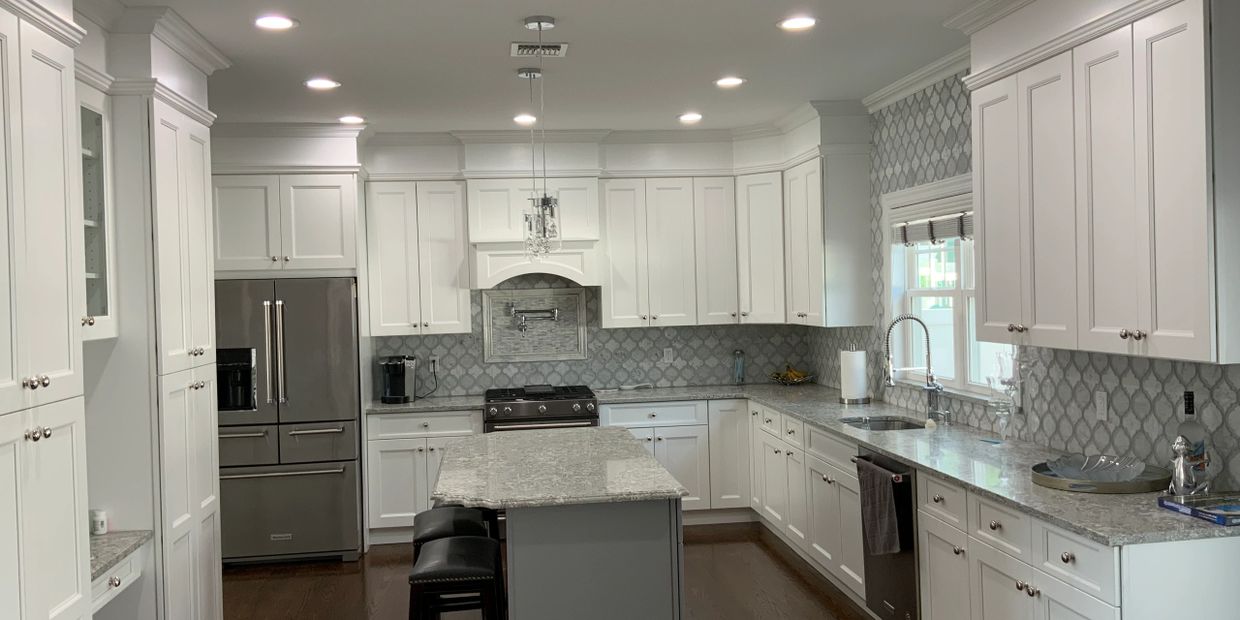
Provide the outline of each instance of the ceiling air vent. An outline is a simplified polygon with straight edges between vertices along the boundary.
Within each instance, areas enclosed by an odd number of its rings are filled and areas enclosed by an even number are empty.
[[[522,58],[537,58],[541,47],[543,57],[548,58],[561,58],[566,56],[568,45],[567,43],[544,43],[540,44],[536,42],[513,42],[511,45],[511,56]]]

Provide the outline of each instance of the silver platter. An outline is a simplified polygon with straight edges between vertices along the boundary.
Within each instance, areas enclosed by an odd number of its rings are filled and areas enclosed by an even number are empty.
[[[1121,482],[1111,482],[1071,479],[1062,477],[1054,473],[1044,461],[1031,467],[1031,475],[1033,483],[1050,488],[1075,492],[1107,494],[1119,494],[1142,493],[1167,490],[1171,479],[1170,471],[1162,467],[1147,465],[1143,473],[1133,480]]]

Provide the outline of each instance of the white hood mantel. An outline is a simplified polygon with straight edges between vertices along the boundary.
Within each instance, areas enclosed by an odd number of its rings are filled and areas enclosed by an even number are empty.
[[[524,242],[492,242],[473,244],[471,256],[471,289],[489,289],[504,281],[517,276],[533,274],[550,274],[571,280],[583,286],[600,286],[601,282],[597,241],[563,241],[560,248],[552,253],[534,258],[527,255]]]

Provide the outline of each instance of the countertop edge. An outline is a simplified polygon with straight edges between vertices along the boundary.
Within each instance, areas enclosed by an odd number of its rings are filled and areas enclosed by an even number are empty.
[[[91,581],[93,582],[105,574],[127,557],[142,548],[145,544],[153,539],[153,530],[120,530],[97,536],[91,536],[90,540],[92,552],[91,571]],[[95,553],[96,543],[105,544],[117,540],[123,540],[125,544],[112,548],[106,549],[106,554],[102,553],[97,557]]]
[[[658,493],[593,496],[555,497],[533,499],[526,501],[499,501],[481,500],[472,496],[448,495],[432,495],[432,501],[448,503],[459,503],[467,507],[503,510],[526,508],[539,508],[576,505],[605,504],[650,501],[664,501],[682,498],[688,496],[688,491],[682,488],[679,493]]]

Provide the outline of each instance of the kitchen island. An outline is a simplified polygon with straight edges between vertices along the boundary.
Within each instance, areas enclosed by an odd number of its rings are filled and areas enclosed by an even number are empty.
[[[514,620],[605,619],[679,619],[682,605],[682,574],[681,499],[687,492],[626,429],[592,427],[488,433],[454,441],[447,445],[432,498],[437,502],[504,510],[507,524],[507,568],[510,619]]]

